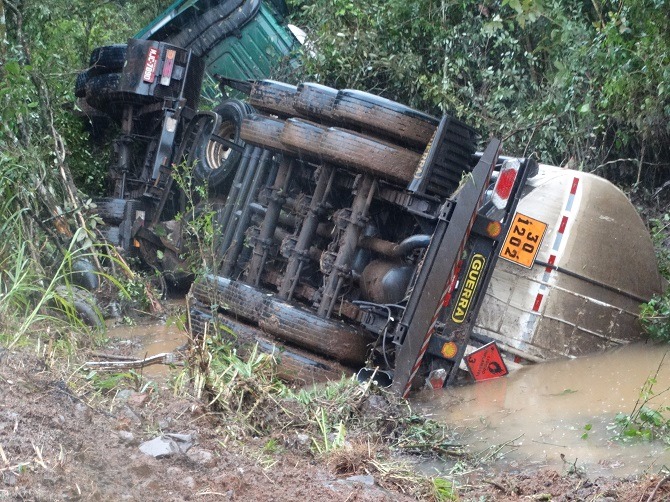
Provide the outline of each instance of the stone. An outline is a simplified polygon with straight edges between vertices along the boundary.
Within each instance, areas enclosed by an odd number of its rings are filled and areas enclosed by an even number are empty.
[[[356,475],[354,476],[350,476],[344,480],[351,483],[357,483],[362,484],[366,486],[375,486],[375,480],[373,476],[369,475]]]
[[[213,453],[207,450],[197,448],[193,448],[192,450],[188,452],[188,457],[191,461],[209,468],[216,466],[216,459]]]
[[[120,442],[128,444],[133,442],[135,439],[134,433],[127,431],[122,430],[117,432]]]
[[[193,436],[188,434],[166,434],[140,444],[139,448],[142,453],[157,458],[164,458],[186,453],[193,445],[194,441]]]
[[[138,407],[144,406],[148,401],[150,396],[146,393],[137,393],[133,392],[127,399],[128,404]]]

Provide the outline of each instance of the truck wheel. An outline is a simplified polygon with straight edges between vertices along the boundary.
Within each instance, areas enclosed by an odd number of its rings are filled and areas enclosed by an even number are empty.
[[[86,94],[86,102],[91,106],[97,109],[113,115],[119,115],[123,105],[138,105],[150,103],[157,100],[152,96],[146,96],[118,90],[121,79],[121,73],[109,73],[90,77],[85,85]]]
[[[105,327],[103,316],[97,304],[97,300],[91,292],[76,286],[58,286],[54,292],[58,298],[56,302],[57,304],[56,308],[62,313],[67,312],[67,307],[74,310],[74,312],[81,322],[99,331],[104,331]]]
[[[342,90],[338,94],[334,104],[333,115],[337,120],[357,126],[364,130],[373,131],[393,140],[421,149],[425,148],[439,124],[436,118],[382,97],[355,90]]]
[[[336,381],[347,375],[351,375],[354,371],[336,362],[323,358],[309,352],[292,347],[288,347],[278,342],[264,343],[258,340],[258,345],[261,350],[275,357],[277,376],[282,380],[302,385],[310,385],[330,381]]]
[[[323,358],[307,351],[294,347],[289,347],[271,337],[257,329],[219,314],[212,314],[210,308],[196,300],[191,300],[190,304],[189,329],[190,335],[194,338],[202,337],[206,331],[211,334],[215,332],[218,324],[222,338],[234,343],[242,355],[248,354],[249,349],[255,346],[262,352],[275,357],[277,375],[280,379],[302,385],[341,379],[343,375],[352,374],[353,370],[333,360]]]
[[[274,114],[283,117],[291,117],[299,115],[294,106],[294,101],[298,91],[296,86],[280,82],[268,80],[255,81],[252,87],[249,98],[249,102],[254,108]]]
[[[192,16],[190,20],[174,35],[168,35],[163,41],[188,49],[192,49],[197,56],[203,56],[212,47],[193,47],[199,43],[204,44],[214,45],[240,27],[237,23],[231,23],[231,17],[237,12],[245,8],[245,0],[230,0],[223,2],[210,2],[216,5]],[[246,1],[247,5],[251,3]]]
[[[84,71],[79,73],[76,78],[75,83],[74,94],[76,98],[81,98],[85,97],[86,93],[86,83],[88,79],[88,72]]]
[[[297,92],[295,96],[294,107],[297,111],[309,117],[317,119],[324,122],[333,121],[333,111],[336,99],[339,91],[333,88],[314,83],[302,83],[297,88]]]
[[[232,149],[221,143],[211,140],[204,145],[200,147],[193,173],[196,179],[200,181],[206,180],[211,188],[219,187],[237,168],[241,157],[241,152]],[[214,135],[227,139],[243,148],[246,144],[240,137],[240,130],[243,118],[254,111],[252,107],[236,99],[231,99],[223,102],[213,110],[222,118],[218,131],[214,131]]]
[[[112,45],[99,47],[92,51],[89,63],[89,76],[95,76],[110,73],[120,72],[123,68],[125,64],[127,49],[127,44],[116,44]]]
[[[347,130],[338,128],[329,128],[322,136],[321,140],[317,147],[318,152],[323,159],[349,168],[358,169],[378,175],[384,178],[407,183],[412,179],[419,164],[421,157],[420,153],[384,141]]]

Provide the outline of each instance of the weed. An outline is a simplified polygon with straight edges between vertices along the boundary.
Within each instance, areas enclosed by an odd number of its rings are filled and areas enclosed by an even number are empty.
[[[209,198],[209,190],[206,180],[204,183],[196,180],[192,177],[193,166],[183,164],[174,166],[172,177],[181,190],[186,200],[186,209],[184,213],[180,214],[177,218],[181,225],[181,247],[188,270],[197,276],[212,271],[217,263],[216,241],[215,236],[221,233],[217,230],[216,209],[216,202]]]
[[[437,455],[443,457],[459,457],[464,455],[463,446],[454,441],[454,432],[448,429],[446,425],[417,415],[409,414],[399,421],[397,445],[404,452],[422,455]]]
[[[280,447],[279,443],[276,438],[272,438],[267,441],[263,447],[264,452],[271,454],[278,453],[281,449],[281,445]]]
[[[455,489],[454,483],[451,481],[441,477],[436,477],[432,479],[433,489],[433,495],[436,501],[440,502],[453,501],[458,501],[459,499],[458,495]]]
[[[135,389],[139,389],[142,379],[141,375],[132,370],[126,372],[116,373],[103,373],[93,370],[88,373],[85,378],[97,392],[105,393],[117,390],[118,388],[130,386]]]
[[[609,428],[615,432],[615,439],[623,442],[643,440],[645,441],[660,440],[670,445],[670,419],[663,415],[670,412],[670,406],[661,406],[655,409],[649,405],[652,400],[668,391],[670,387],[660,392],[655,392],[654,387],[658,382],[657,378],[666,356],[667,351],[659,363],[654,375],[648,377],[642,387],[638,398],[630,414],[620,413],[616,415],[614,422]]]
[[[656,340],[670,343],[670,288],[662,295],[656,295],[648,302],[641,306],[640,321],[650,337]]]
[[[342,420],[334,427],[330,424],[324,408],[319,408],[314,415],[314,419],[318,427],[321,434],[320,440],[313,438],[313,443],[315,448],[319,454],[329,453],[343,447],[345,443],[346,431],[344,424]],[[330,432],[334,429],[333,433]]]

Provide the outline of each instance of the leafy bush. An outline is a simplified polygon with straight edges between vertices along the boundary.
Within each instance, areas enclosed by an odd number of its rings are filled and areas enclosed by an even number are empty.
[[[101,188],[101,169],[106,170],[106,158],[98,154],[89,143],[82,124],[72,114],[74,80],[77,73],[87,66],[90,50],[95,46],[124,40],[156,13],[160,7],[155,0],[132,3],[121,2],[48,0],[44,2],[0,2],[3,11],[0,19],[0,233],[0,333],[11,333],[13,342],[43,316],[38,310],[53,300],[55,280],[67,281],[74,257],[91,256],[98,252],[93,245],[95,221],[87,221],[85,210],[87,205],[77,191],[75,182],[93,192]]]
[[[630,4],[603,2],[579,2],[574,0],[469,2],[373,0],[363,3],[346,0],[293,0],[294,22],[307,29],[308,41],[303,50],[303,70],[295,79],[312,79],[338,88],[351,87],[378,93],[434,114],[449,111],[470,122],[486,137],[490,134],[506,138],[508,152],[518,154],[537,154],[543,161],[595,171],[621,184],[643,183],[654,187],[669,176],[670,153],[668,146],[670,103],[667,87],[670,50],[670,22],[666,15],[649,15],[667,9],[667,0],[644,0]]]

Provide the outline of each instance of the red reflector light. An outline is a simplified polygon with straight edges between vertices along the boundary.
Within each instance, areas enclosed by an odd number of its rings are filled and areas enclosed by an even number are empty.
[[[520,167],[520,163],[518,159],[508,159],[503,164],[494,188],[492,197],[492,201],[495,206],[500,209],[505,207],[512,191]]]

